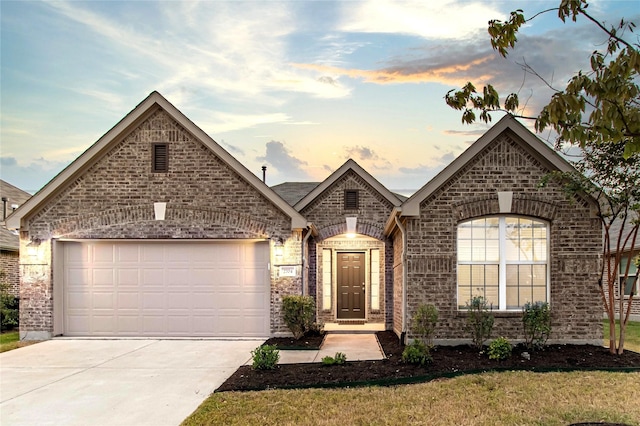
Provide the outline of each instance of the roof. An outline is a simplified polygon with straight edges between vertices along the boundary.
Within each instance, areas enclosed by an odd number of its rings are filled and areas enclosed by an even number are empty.
[[[22,219],[34,212],[70,181],[81,174],[91,165],[93,160],[111,148],[114,143],[128,133],[160,107],[178,123],[198,139],[207,147],[222,161],[234,170],[246,181],[284,213],[290,217],[292,229],[306,228],[307,222],[299,213],[281,198],[260,179],[232,156],[167,100],[158,92],[154,91],[119,122],[73,162],[46,185],[13,214],[7,220],[7,226],[12,229],[19,229],[22,225]]]
[[[300,200],[294,206],[299,212],[316,199],[320,195],[350,170],[357,174],[368,184],[372,187],[392,204],[397,207],[402,203],[402,200],[395,194],[390,191],[360,166],[353,160],[353,159],[349,159],[339,168],[335,171],[326,179]]]
[[[20,206],[30,198],[32,195],[3,180],[0,180],[0,194],[3,203],[2,205],[3,211],[1,212],[0,241],[0,249],[11,251],[19,251],[19,238],[18,234],[6,229],[5,220],[5,211],[7,216],[11,214],[15,208],[14,206]]]
[[[321,183],[318,182],[285,182],[271,187],[275,192],[292,206],[293,206]]]
[[[462,168],[470,162],[483,150],[502,133],[506,131],[511,131],[519,138],[542,163],[554,170],[568,172],[576,170],[568,162],[549,146],[530,131],[511,115],[506,115],[444,169],[408,199],[402,206],[400,216],[418,216],[420,212],[420,204],[458,173]]]
[[[611,225],[609,230],[609,234],[611,237],[610,245],[611,247],[611,253],[615,253],[617,250],[618,236],[621,230],[622,224],[622,220],[615,220]],[[631,231],[634,225],[632,222],[638,215],[637,213],[631,212],[626,222],[624,227],[624,231],[622,235],[623,241]],[[623,251],[634,250],[640,250],[640,232],[639,232],[636,239],[635,243],[632,247],[631,241],[627,241],[623,247]]]

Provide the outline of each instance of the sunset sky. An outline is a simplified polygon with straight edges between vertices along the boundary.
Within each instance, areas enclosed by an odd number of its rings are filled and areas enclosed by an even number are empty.
[[[562,88],[573,73],[588,66],[589,54],[607,39],[585,19],[563,25],[554,11],[537,18],[522,30],[516,50],[505,60],[492,51],[486,27],[490,19],[506,19],[511,10],[522,8],[527,16],[558,5],[560,1],[434,1],[406,2],[378,0],[364,1],[55,1],[0,1],[1,11],[1,101],[0,178],[33,194],[103,135],[150,93],[157,90],[257,176],[262,176],[261,165],[268,165],[267,182],[270,186],[286,181],[321,181],[351,157],[390,189],[409,194],[422,186],[489,128],[485,124],[461,125],[460,113],[445,106],[445,93],[473,80],[477,87],[490,82],[501,92],[518,91],[526,113],[535,115],[551,93],[538,78],[525,74],[518,63],[527,63],[548,81]],[[602,21],[617,23],[623,17],[640,24],[639,1],[592,1],[588,10]]]

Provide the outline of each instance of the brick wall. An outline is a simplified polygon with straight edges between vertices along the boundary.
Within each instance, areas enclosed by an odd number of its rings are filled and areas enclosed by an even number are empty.
[[[332,310],[322,310],[322,283],[320,282],[322,275],[322,248],[331,248],[333,253],[337,250],[367,251],[375,248],[380,250],[380,282],[382,288],[380,292],[380,310],[370,310],[370,291],[367,292],[367,321],[371,323],[385,323],[387,327],[391,326],[393,292],[392,287],[393,272],[390,267],[392,263],[392,242],[384,237],[384,226],[393,208],[393,204],[381,195],[353,170],[349,170],[311,203],[299,212],[318,228],[318,236],[309,240],[310,254],[313,258],[310,262],[309,288],[315,290],[316,303],[318,308],[318,318],[324,322],[334,322],[336,318],[335,307],[335,296]],[[342,236],[346,231],[346,220],[348,216],[357,216],[357,233],[372,238],[371,240],[351,239]],[[359,204],[357,210],[344,210],[344,190],[358,190]]]
[[[177,239],[284,238],[285,244],[286,263],[301,265],[301,243],[299,233],[291,233],[291,219],[268,200],[163,111],[159,109],[121,140],[114,141],[113,146],[82,173],[64,186],[43,206],[27,220],[28,232],[21,235],[23,246],[33,237],[42,240],[42,247],[50,247],[50,238],[108,239],[113,238],[142,239]],[[22,257],[24,275],[21,290],[21,330],[51,332],[53,283],[51,277],[51,254],[49,248],[42,254],[40,263],[36,265],[27,256]],[[299,294],[301,290],[301,277],[278,278],[272,267],[272,316],[271,329],[273,333],[287,330],[279,318],[281,294],[290,292]],[[153,142],[169,143],[169,171],[165,173],[153,173],[150,168]],[[154,221],[153,202],[167,202],[166,220]]]
[[[19,296],[19,253],[16,251],[0,250],[0,271],[4,272],[3,283],[7,284],[8,293],[15,296]]]
[[[457,307],[456,260],[457,223],[473,218],[500,213],[497,191],[513,191],[512,214],[534,216],[548,221],[550,225],[550,304],[552,312],[552,338],[573,341],[602,339],[601,304],[597,284],[601,253],[602,235],[599,221],[590,202],[579,198],[568,201],[560,187],[538,188],[538,182],[549,170],[519,144],[511,133],[503,133],[442,187],[422,202],[420,218],[407,218],[406,225],[409,244],[407,256],[408,291],[408,320],[420,303],[434,304],[438,309],[440,318],[436,331],[436,339],[459,339],[466,336],[463,331],[466,317]],[[522,339],[521,313],[497,313],[493,336],[504,336],[511,339]],[[399,278],[400,266],[396,266],[396,284]]]

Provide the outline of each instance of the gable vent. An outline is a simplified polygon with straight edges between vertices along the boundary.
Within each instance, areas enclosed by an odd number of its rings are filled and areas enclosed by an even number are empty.
[[[344,197],[344,209],[347,210],[357,210],[359,207],[359,194],[357,190],[345,190]]]
[[[168,145],[164,143],[154,143],[153,146],[153,159],[152,157],[153,165],[153,172],[168,172]]]

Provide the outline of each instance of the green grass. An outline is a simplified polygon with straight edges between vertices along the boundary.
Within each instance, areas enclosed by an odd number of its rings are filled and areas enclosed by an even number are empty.
[[[19,331],[12,331],[10,332],[5,332],[0,335],[0,352],[3,352],[17,348],[19,344]]]
[[[0,336],[0,353],[8,351],[40,342],[38,341],[20,341],[19,336],[19,331],[15,331],[3,332]]]
[[[556,373],[538,373],[518,371],[461,376],[450,379],[442,379],[426,383],[391,387],[371,387],[351,389],[315,389],[217,393],[212,395],[189,417],[183,422],[183,426],[206,425],[371,425],[427,424],[432,425],[516,425],[564,425],[581,422],[604,422],[640,425],[640,404],[636,403],[640,391],[640,373],[584,372]]]
[[[631,350],[640,353],[640,322],[635,322],[629,321],[626,328],[625,337],[624,350]],[[608,347],[609,343],[609,324],[608,320],[603,320],[604,334],[604,345]],[[616,320],[616,342],[619,338],[618,332],[619,328],[619,320]]]

